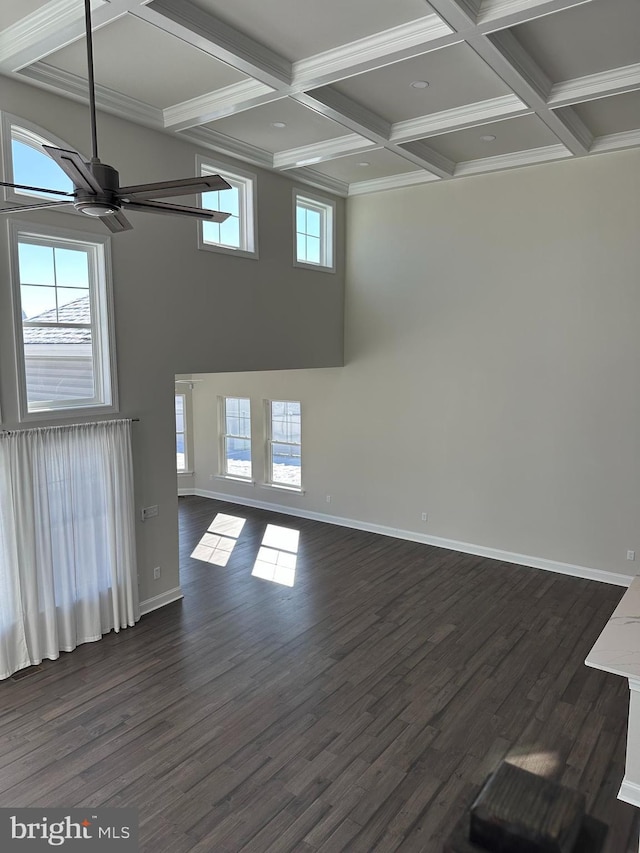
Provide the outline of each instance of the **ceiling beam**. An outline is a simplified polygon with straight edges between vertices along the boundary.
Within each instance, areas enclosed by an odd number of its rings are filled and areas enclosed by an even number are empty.
[[[135,13],[137,17],[152,24],[231,66],[275,90],[288,89],[292,77],[291,63],[275,52],[216,17],[207,13],[187,0],[154,0],[150,5],[139,8]]]
[[[593,0],[483,0],[476,22],[478,29],[482,32],[487,33],[521,24],[534,19],[591,2]]]
[[[640,89],[640,63],[637,63],[553,84],[547,101],[548,105],[555,108],[591,100],[606,96],[634,91]]]
[[[282,98],[282,94],[259,82],[248,78],[239,82],[173,105],[163,110],[164,127],[168,129],[181,130],[200,125]]]

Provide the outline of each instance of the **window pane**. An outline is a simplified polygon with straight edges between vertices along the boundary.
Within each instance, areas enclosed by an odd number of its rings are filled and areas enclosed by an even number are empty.
[[[184,471],[186,467],[186,461],[184,443],[184,434],[178,433],[176,436],[176,465],[178,471]]]
[[[56,279],[58,284],[68,287],[85,288],[89,288],[89,273],[88,254],[83,251],[55,248],[55,265]]]
[[[41,246],[22,242],[19,246],[19,270],[21,284],[33,284],[55,286],[55,273],[53,248],[49,246]]]
[[[238,248],[240,247],[240,226],[239,219],[232,216],[220,225],[220,240],[223,245]]]
[[[295,446],[272,443],[272,482],[295,487],[301,487],[301,450],[299,446]]]
[[[25,329],[25,363],[27,398],[29,404],[69,400],[82,400],[95,398],[96,392],[94,379],[92,339],[90,329],[59,329],[58,328]]]
[[[308,263],[320,263],[320,242],[319,238],[308,236],[306,239],[306,259]]]
[[[306,233],[306,208],[299,205],[296,208],[296,230],[301,233]]]
[[[12,143],[13,177],[15,183],[52,189],[68,192],[73,192],[73,186],[71,181],[57,164],[45,152],[40,149],[13,138]],[[17,193],[27,195],[36,195],[44,197],[56,197],[42,193],[16,190]]]
[[[57,322],[56,301],[56,292],[55,288],[40,286],[23,285],[20,289],[22,316],[22,320],[29,320],[37,318],[39,322]]]
[[[297,237],[297,260],[304,263],[307,259],[306,241],[307,239],[304,235],[298,234]]]
[[[219,244],[220,242],[220,225],[219,223],[203,221],[202,225],[203,229],[203,242]]]
[[[249,439],[229,438],[225,438],[225,473],[229,475],[249,478],[252,476],[251,457],[251,443]]]
[[[219,198],[218,200],[216,209],[221,211],[229,213],[236,217],[239,216],[239,198],[240,192],[238,187],[233,187],[228,190],[223,190],[218,193]]]
[[[321,216],[318,211],[311,210],[307,210],[307,221],[306,234],[318,237],[320,236],[320,222]]]
[[[88,291],[81,289],[61,287],[56,288],[58,303],[58,322],[63,323],[73,323],[86,324],[90,323],[90,301]]]
[[[176,431],[182,433],[185,431],[184,422],[184,413],[181,411],[176,411]]]

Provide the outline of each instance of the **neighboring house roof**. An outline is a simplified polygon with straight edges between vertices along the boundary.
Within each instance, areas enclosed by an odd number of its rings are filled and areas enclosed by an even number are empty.
[[[51,325],[51,327],[41,326],[36,327],[28,326],[23,327],[23,338],[25,344],[60,344],[91,343],[91,330],[87,328],[63,328]],[[91,324],[89,294],[88,294],[62,306],[56,313],[56,309],[51,309],[36,316],[29,318],[29,323],[68,323]]]

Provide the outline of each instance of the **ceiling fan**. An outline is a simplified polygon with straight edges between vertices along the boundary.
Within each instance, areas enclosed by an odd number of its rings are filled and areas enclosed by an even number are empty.
[[[133,227],[124,214],[124,210],[186,216],[220,223],[225,221],[230,214],[206,209],[161,202],[154,199],[201,192],[231,189],[230,185],[220,174],[120,187],[118,170],[101,162],[98,155],[91,13],[90,0],[84,0],[86,34],[89,98],[92,145],[92,158],[87,164],[77,152],[44,145],[43,148],[72,181],[74,188],[73,193],[0,181],[0,186],[64,197],[44,202],[0,209],[0,213],[22,212],[36,209],[69,206],[89,216],[100,219],[113,233],[129,230]]]

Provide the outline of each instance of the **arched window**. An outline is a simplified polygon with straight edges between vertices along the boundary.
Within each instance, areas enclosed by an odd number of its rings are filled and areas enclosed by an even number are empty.
[[[2,120],[5,180],[15,183],[71,192],[74,188],[71,180],[43,149],[42,145],[50,145],[71,150],[72,146],[33,124],[15,116],[3,114]],[[45,192],[38,193],[30,190],[21,190],[5,187],[5,200],[18,204],[32,198],[43,199],[56,197]]]

